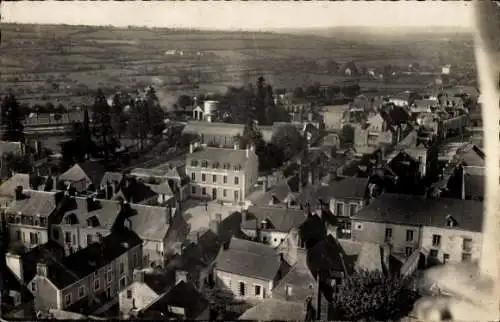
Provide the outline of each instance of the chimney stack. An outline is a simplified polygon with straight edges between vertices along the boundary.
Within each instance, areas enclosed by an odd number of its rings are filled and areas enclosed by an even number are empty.
[[[16,186],[15,191],[15,200],[22,200],[23,198],[23,187],[21,186]]]
[[[268,188],[268,178],[266,175],[263,180],[262,186],[262,190],[263,192],[267,192]]]
[[[240,145],[239,142],[235,142],[233,146],[234,150],[239,150],[240,149]]]
[[[48,269],[47,264],[42,262],[38,262],[36,265],[36,275],[38,276],[42,276],[47,277],[48,275]]]
[[[459,170],[461,173],[461,189],[460,194],[461,192],[461,199],[464,200],[465,200],[466,196],[465,195],[465,186],[466,174],[465,167],[461,165]]]

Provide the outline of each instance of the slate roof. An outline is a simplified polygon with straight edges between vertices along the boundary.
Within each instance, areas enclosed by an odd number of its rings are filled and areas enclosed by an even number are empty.
[[[243,276],[245,276],[267,280],[274,280],[275,277],[280,267],[280,258],[274,249],[264,244],[235,238],[231,238],[228,250],[221,249],[216,259],[216,266],[218,270]]]
[[[300,302],[295,302],[273,299],[266,299],[245,312],[237,319],[241,320],[256,321],[304,321],[306,317],[304,307],[304,303]]]
[[[163,273],[159,272],[146,272],[148,271],[144,272],[144,283],[155,292],[155,293],[160,294],[165,291],[168,287],[172,285],[174,281],[174,279]]]
[[[296,228],[306,221],[307,218],[304,211],[290,208],[281,208],[270,206],[252,206],[247,209],[246,219],[242,224],[242,229],[251,229],[255,230],[258,225],[260,228],[260,222],[264,220],[269,220],[271,226],[269,230],[283,232],[289,232],[292,228]]]
[[[227,136],[235,136],[239,134],[242,135],[244,130],[245,124],[237,124],[217,122],[190,121],[188,121],[186,125],[183,130],[183,133],[192,133],[208,135]]]
[[[100,185],[105,172],[104,168],[100,165],[96,163],[92,162],[86,162],[82,163],[76,164],[75,165],[59,176],[59,180],[65,181],[76,182],[81,181],[86,179],[90,179],[93,184],[97,186]]]
[[[124,229],[104,237],[101,243],[94,243],[75,253],[58,261],[52,261],[48,266],[48,277],[58,289],[63,289],[69,285],[78,281],[94,272],[98,269],[108,264],[112,261],[128,251],[128,249],[132,248],[138,245],[142,244],[142,240],[132,231]]]
[[[300,198],[304,201],[313,205],[317,203],[317,200],[321,200],[324,202],[328,202],[332,199],[364,199],[366,195],[369,179],[370,178],[354,177],[348,177],[344,178],[339,178],[334,180],[327,186],[321,186],[303,193]]]
[[[9,206],[6,210],[7,213],[17,213],[19,212],[25,215],[29,215],[31,216],[38,215],[42,217],[47,217],[53,213],[56,208],[58,204],[56,198],[57,192],[49,192],[29,190],[23,190],[23,194],[26,198],[19,200],[14,200]]]
[[[169,308],[171,306],[183,308],[185,309],[185,315],[186,319],[197,319],[204,311],[208,309],[209,303],[207,299],[202,294],[198,292],[192,284],[182,281],[174,286],[169,292],[162,296],[156,301],[148,307],[141,311],[140,317],[143,318],[154,319],[158,319],[163,315],[159,314],[162,313],[166,316],[168,316]]]
[[[3,196],[14,196],[16,187],[21,186],[25,189],[30,189],[30,181],[29,174],[20,173],[16,173],[0,185],[0,195]]]
[[[167,181],[165,181],[159,184],[151,184],[145,183],[145,185],[151,189],[154,193],[159,194],[163,194],[169,196],[173,196],[175,195]]]
[[[101,227],[110,229],[112,227],[121,211],[121,207],[119,202],[112,200],[96,199],[96,209],[91,210],[89,211],[87,203],[87,199],[82,197],[72,197],[68,202],[68,210],[64,213],[63,217],[71,214],[75,215],[77,219],[79,224],[86,227],[87,225],[87,220],[94,216],[98,219],[100,228]]]
[[[106,171],[103,176],[100,183],[100,186],[104,186],[107,185],[108,181],[110,183],[116,182],[115,181],[119,183],[122,181],[123,177],[123,173],[119,172],[116,172]]]
[[[239,150],[224,148],[204,147],[206,148],[200,148],[192,153],[186,156],[187,163],[185,164],[189,165],[191,160],[197,160],[199,161],[206,160],[210,162],[216,162],[220,163],[221,167],[225,163],[230,163],[231,165],[235,165],[240,164],[244,170],[249,159],[246,156],[246,150]]]
[[[459,224],[452,229],[459,229],[478,232],[482,232],[483,210],[483,203],[479,201],[442,198],[438,199],[427,199],[422,196],[384,193],[358,212],[353,218],[354,220],[389,223],[405,225],[426,226],[439,227],[446,228],[446,222],[445,218],[449,213]]]
[[[127,218],[131,221],[131,228],[143,239],[147,240],[162,241],[165,237],[170,227],[167,217],[167,207],[161,207],[137,204],[130,204],[131,208],[135,211],[135,214]]]
[[[483,200],[485,195],[485,178],[484,173],[481,175],[475,174],[471,174],[467,172],[464,178],[464,184],[465,198],[468,199]],[[485,168],[480,168],[483,169]]]
[[[253,200],[252,203],[256,205],[269,205],[271,201],[275,200],[278,202],[283,203],[288,196],[297,194],[298,190],[298,176],[294,175],[282,180],[272,187],[269,191]]]

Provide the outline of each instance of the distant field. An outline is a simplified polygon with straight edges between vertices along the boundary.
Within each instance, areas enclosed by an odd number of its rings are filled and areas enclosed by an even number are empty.
[[[0,47],[0,94],[12,89],[23,102],[33,104],[56,100],[70,106],[91,102],[91,93],[100,87],[110,94],[117,89],[131,90],[154,81],[168,104],[180,93],[193,93],[199,91],[224,91],[227,86],[254,83],[259,75],[263,75],[275,88],[293,88],[314,83],[330,84],[347,79],[342,76],[327,74],[323,64],[331,58],[341,64],[351,61],[368,68],[381,68],[385,65],[402,66],[417,62],[423,66],[439,66],[443,61],[460,67],[474,65],[472,39],[462,36],[443,41],[443,37],[431,34],[425,37],[401,39],[381,38],[350,33],[331,33],[326,36],[244,32],[211,32],[152,29],[116,29],[100,27],[60,26],[43,26],[0,24],[2,31],[2,40]],[[415,84],[383,84],[379,82],[362,82],[361,87],[388,88],[414,88],[427,86],[428,80],[420,80]],[[171,50],[176,50],[176,55],[166,55]]]

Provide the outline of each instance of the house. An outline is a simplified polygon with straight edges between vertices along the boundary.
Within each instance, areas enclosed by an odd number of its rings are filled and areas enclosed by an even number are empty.
[[[63,192],[49,192],[29,190],[23,190],[21,186],[17,186],[14,199],[5,210],[4,217],[5,218],[11,242],[15,244],[19,244],[29,249],[45,243],[49,241],[49,228],[56,219],[57,208],[63,199]]]
[[[306,213],[300,209],[286,208],[281,208],[270,206],[251,206],[246,210],[245,219],[242,224],[241,229],[246,235],[272,247],[276,247],[284,240],[291,229],[299,227],[306,219]]]
[[[58,177],[58,181],[63,182],[66,186],[69,184],[75,188],[78,193],[84,193],[88,191],[95,191],[100,185],[105,172],[104,168],[98,164],[94,162],[84,162],[82,163],[78,163],[74,165],[69,169]]]
[[[451,65],[449,64],[442,66],[441,70],[441,74],[445,75],[449,75],[451,70]]]
[[[9,170],[6,161],[7,163],[7,158],[9,154],[19,155],[23,155],[25,148],[24,144],[20,142],[13,142],[0,140],[0,174],[3,176],[10,176],[10,168]]]
[[[404,92],[394,95],[390,96],[388,100],[391,104],[392,103],[397,106],[402,107],[406,107],[410,106],[413,102],[415,97],[415,93],[411,91],[404,91]]]
[[[357,67],[353,61],[350,61],[346,63],[342,69],[344,71],[344,75],[349,76],[358,76],[360,75],[359,71]]]
[[[216,285],[220,288],[228,291],[233,294],[236,298],[257,300],[264,299],[271,297],[271,292],[274,287],[287,271],[289,266],[279,255],[274,249],[264,244],[236,238],[231,238],[231,240],[225,243],[219,253],[215,261],[214,275],[216,279]]]
[[[22,189],[33,189],[32,185],[30,182],[30,174],[16,173],[8,179],[0,184],[0,209],[6,209],[15,197],[16,187],[22,187]]]
[[[132,280],[133,270],[140,267],[142,255],[142,241],[134,232],[122,228],[81,250],[67,257],[61,259],[51,256],[44,256],[36,265],[36,275],[28,284],[35,297],[35,309],[42,312],[51,309],[62,310],[79,313],[93,312],[115,298],[120,291],[129,285]]]
[[[135,204],[127,204],[130,210],[125,217],[124,222],[127,227],[135,232],[143,241],[143,260],[142,262],[144,267],[159,268],[165,267],[165,262],[166,250],[173,244],[183,239],[189,229],[180,211],[170,206],[163,207]]]
[[[349,109],[349,104],[343,104],[341,105],[330,105],[322,107],[322,111],[323,121],[325,125],[325,130],[332,131],[341,130],[343,126],[346,113]]]
[[[186,173],[190,178],[190,196],[196,198],[219,200],[229,202],[239,203],[245,200],[247,195],[256,183],[258,175],[258,158],[252,145],[243,150],[236,144],[233,149],[204,147],[196,148],[196,145],[190,145],[190,152],[186,157]]]
[[[219,101],[208,100],[203,102],[203,108],[199,105],[196,106],[193,110],[193,116],[192,114],[193,119],[197,121],[201,121],[212,122],[212,117],[213,119],[214,115],[218,102]]]
[[[370,242],[380,244],[388,244],[392,249],[391,253],[402,254],[408,256],[416,249],[421,247],[428,252],[432,249],[440,251],[432,254],[450,261],[460,262],[463,254],[464,260],[477,260],[480,255],[480,247],[482,239],[483,202],[473,200],[459,200],[447,198],[429,199],[419,196],[384,193],[358,212],[352,219],[352,241]],[[461,244],[466,239],[469,252],[462,252]],[[436,237],[433,248],[433,235],[439,235],[444,237]]]
[[[244,124],[236,124],[216,122],[188,121],[182,132],[192,134],[198,136],[201,144],[205,144],[226,147],[232,147],[236,141],[236,137],[244,135]]]
[[[64,204],[56,215],[51,226],[50,239],[62,246],[66,251],[67,255],[74,253],[81,249],[85,248],[102,238],[110,234],[115,223],[119,215],[123,210],[123,205],[119,201],[98,199],[91,197],[65,196]]]
[[[258,195],[257,197],[250,200],[252,205],[258,206],[262,206],[269,205],[285,207],[299,207],[299,203],[297,201],[297,197],[299,194],[300,189],[299,184],[299,178],[296,174],[278,182],[270,189],[267,188],[267,184],[263,184],[263,194]]]
[[[126,287],[120,291],[118,296],[119,300],[120,318],[127,319],[132,316],[136,317],[141,310],[148,307],[153,303],[173,286],[175,281],[164,273],[151,269],[133,270],[133,281]]]
[[[210,320],[210,313],[209,302],[204,295],[197,291],[195,287],[191,283],[181,280],[176,283],[176,285],[151,304],[138,312],[138,319],[157,320],[161,320],[166,318],[180,320]]]

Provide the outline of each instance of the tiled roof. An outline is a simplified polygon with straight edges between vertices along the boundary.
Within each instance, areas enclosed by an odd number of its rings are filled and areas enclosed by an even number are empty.
[[[459,224],[452,228],[478,232],[482,232],[483,210],[483,203],[479,201],[441,198],[442,199],[430,199],[420,196],[384,193],[384,194],[375,199],[367,206],[361,209],[353,218],[357,220],[407,225],[442,227],[446,227],[446,222],[445,218],[449,213]]]
[[[21,154],[22,152],[22,145],[20,142],[16,142],[4,141],[0,140],[0,155],[3,155],[8,153]]]
[[[175,195],[170,186],[168,183],[168,182],[165,181],[160,184],[149,184],[145,183],[145,185],[149,187],[154,193],[158,194],[162,194],[170,196],[174,196]]]
[[[291,176],[279,182],[274,186],[269,191],[264,194],[253,200],[253,204],[258,205],[269,205],[271,201],[276,199],[278,202],[283,203],[287,197],[291,194],[293,194],[298,191],[298,176]]]
[[[144,272],[144,283],[149,287],[155,292],[158,294],[160,294],[173,284],[174,280],[173,278],[161,272],[157,272],[153,271],[154,272]]]
[[[6,211],[8,213],[17,213],[19,212],[26,215],[38,215],[42,217],[47,217],[57,208],[56,192],[49,192],[29,190],[24,190],[22,195],[25,195],[25,198],[20,200],[14,200],[9,206]]]
[[[142,240],[132,231],[124,229],[118,232],[115,232],[103,238],[102,242],[94,243],[59,261],[54,261],[48,265],[48,277],[59,289],[63,289],[69,285],[78,281],[94,272],[98,269],[106,265],[126,252],[130,249],[138,245],[142,244]]]
[[[38,246],[23,254],[20,254],[23,267],[23,277],[26,283],[27,282],[31,281],[36,274],[36,266],[38,262],[56,260],[60,260],[65,257],[65,253],[64,248],[57,243],[49,240],[47,243]]]
[[[128,218],[131,222],[131,227],[142,239],[149,240],[162,241],[165,237],[170,226],[167,217],[167,208],[154,206],[135,204],[130,204],[131,208],[137,212],[134,215]]]
[[[239,318],[239,320],[272,321],[301,321],[305,320],[306,316],[303,302],[295,302],[273,299],[265,299],[265,300],[244,312]]]
[[[190,121],[189,121],[183,130],[184,133],[195,133],[207,135],[231,136],[242,135],[244,130],[245,124],[236,124],[217,122]]]
[[[196,319],[208,308],[209,304],[208,300],[200,293],[196,289],[192,284],[181,281],[171,289],[171,290],[145,309],[141,311],[140,318],[159,319],[164,316],[168,316],[170,306],[177,307],[185,309],[185,317],[188,319]]]
[[[381,249],[379,245],[372,243],[361,243],[353,241],[347,240],[338,240],[343,249],[345,253],[349,256],[356,256],[356,260],[354,266],[355,270],[359,272],[360,270],[369,271],[382,271],[383,269]]]
[[[0,195],[3,196],[12,196],[15,194],[15,190],[17,186],[22,186],[24,190],[25,189],[30,189],[30,181],[29,174],[17,173],[16,173],[0,185]]]
[[[103,176],[100,183],[100,186],[105,186],[108,182],[110,183],[114,183],[115,181],[119,183],[122,181],[123,177],[123,173],[119,172],[116,172],[106,171]]]
[[[260,222],[264,220],[269,220],[271,225],[270,230],[284,232],[288,232],[293,228],[297,228],[307,219],[304,211],[287,208],[281,208],[270,206],[252,206],[247,209],[247,219],[242,224],[242,229],[256,229],[258,224],[260,227]]]
[[[275,277],[280,267],[280,258],[274,249],[264,244],[235,238],[231,238],[228,250],[221,249],[216,259],[216,266],[218,270],[239,275],[270,280],[274,280]]]
[[[193,152],[192,154],[188,154],[186,158],[187,160],[187,164],[189,165],[190,160],[197,160],[199,161],[206,160],[210,162],[216,162],[220,163],[220,168],[225,163],[230,163],[231,165],[235,165],[240,164],[244,170],[248,160],[246,156],[246,150],[240,150],[221,148],[205,147]]]

